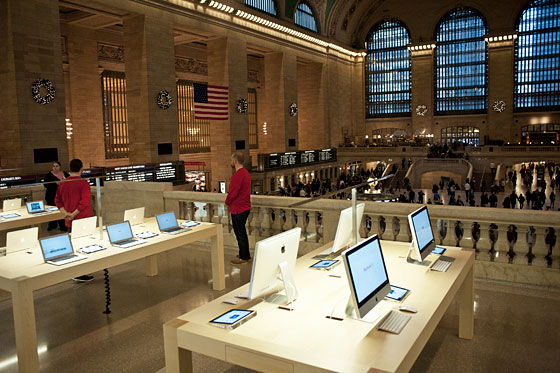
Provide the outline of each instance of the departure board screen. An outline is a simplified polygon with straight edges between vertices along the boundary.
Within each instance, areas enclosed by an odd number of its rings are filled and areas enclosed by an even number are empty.
[[[332,162],[337,160],[337,156],[336,149],[323,149],[321,150],[313,150],[279,153],[263,154],[259,155],[259,168],[262,170],[271,170],[283,168],[311,165],[328,162]]]
[[[27,175],[25,176],[14,176],[0,177],[0,189],[7,189],[11,188],[22,187],[40,184],[35,175]]]

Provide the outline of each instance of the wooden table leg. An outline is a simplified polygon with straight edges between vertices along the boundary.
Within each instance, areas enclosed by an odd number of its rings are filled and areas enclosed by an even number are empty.
[[[22,281],[17,283],[16,287],[12,292],[12,297],[16,345],[18,360],[18,367],[20,372],[39,372],[39,364],[37,346],[37,342],[36,325],[34,309],[33,292],[27,281]]]
[[[216,227],[216,235],[211,237],[211,256],[212,266],[213,288],[215,290],[223,290],[225,287],[225,276],[224,253],[223,236],[222,225],[218,224]]]
[[[474,275],[473,273],[474,269],[472,266],[465,279],[461,289],[460,299],[459,322],[459,338],[466,339],[472,339],[474,332]]]
[[[158,268],[157,255],[152,255],[145,258],[146,270],[146,276],[153,277],[158,275]]]
[[[175,373],[179,372],[184,373],[189,373],[193,372],[192,359],[192,352],[178,347],[177,336],[177,329],[188,322],[178,319],[176,319],[164,324],[164,348],[166,368],[166,373]]]

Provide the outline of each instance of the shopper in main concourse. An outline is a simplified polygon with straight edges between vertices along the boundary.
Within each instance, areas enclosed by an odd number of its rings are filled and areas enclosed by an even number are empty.
[[[232,223],[235,235],[237,239],[239,248],[239,253],[238,258],[231,261],[232,264],[241,264],[246,263],[251,259],[250,255],[248,238],[245,225],[250,212],[251,204],[250,200],[251,182],[251,178],[249,172],[243,167],[244,155],[242,152],[238,151],[231,156],[231,164],[235,171],[231,178],[228,195],[225,202],[229,207],[232,219]]]

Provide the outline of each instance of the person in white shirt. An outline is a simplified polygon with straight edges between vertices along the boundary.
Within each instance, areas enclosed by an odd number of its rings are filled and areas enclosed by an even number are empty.
[[[467,202],[469,200],[469,196],[471,187],[469,183],[467,181],[464,186],[465,198]]]

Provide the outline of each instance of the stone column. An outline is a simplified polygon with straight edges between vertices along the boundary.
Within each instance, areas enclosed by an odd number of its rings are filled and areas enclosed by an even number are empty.
[[[264,153],[277,152],[281,152],[298,149],[297,139],[298,137],[298,115],[292,116],[289,113],[289,106],[293,103],[297,103],[297,67],[296,56],[291,54],[278,52],[265,55],[264,62],[265,96],[263,102],[264,107],[262,121],[267,123],[267,138],[264,144]],[[292,146],[290,146],[290,140],[292,140]]]
[[[73,156],[82,160],[87,168],[91,165],[103,165],[105,161],[103,120],[100,75],[98,65],[96,30],[69,25],[67,35],[68,57],[69,61],[68,68],[68,94],[70,98],[68,107],[69,119],[71,119],[73,130]]]
[[[430,133],[434,135],[434,139],[440,140],[441,134],[441,129],[435,124],[434,117],[435,111],[434,88],[434,49],[428,49],[411,51],[411,65],[412,89],[411,128],[406,130],[411,136],[417,130],[423,131],[425,129]],[[417,115],[416,108],[424,104],[428,108],[425,116]]]
[[[166,12],[155,13],[148,15],[134,15],[124,19],[124,38],[127,108],[129,139],[130,148],[129,153],[130,163],[163,162],[179,159],[178,142],[178,126],[173,29],[172,15]],[[173,102],[168,109],[163,109],[157,106],[157,94],[163,90],[167,91],[172,95]]]
[[[24,168],[13,172],[19,174],[40,173],[50,170],[52,158],[56,157],[67,169],[68,155],[65,127],[65,98],[61,51],[61,39],[58,0],[6,0],[0,2],[0,80],[2,88],[0,92],[0,120],[2,132],[0,139],[0,168]],[[39,79],[44,79],[51,82],[55,90],[55,97],[53,101],[44,105],[34,101],[31,90],[32,84]],[[46,91],[43,87],[40,91],[41,96],[46,97]]]
[[[225,180],[229,182],[232,173],[231,162],[231,154],[237,150],[245,152],[245,167],[251,170],[251,161],[249,153],[249,137],[248,116],[244,114],[239,114],[236,109],[237,101],[242,98],[247,98],[247,59],[246,44],[245,40],[223,37],[208,40],[207,48],[208,58],[208,84],[218,86],[229,87],[229,113],[228,120],[210,120],[211,151],[211,182],[210,190],[217,188],[220,180]]]
[[[298,116],[298,139],[300,149],[305,150],[324,148],[328,147],[328,129],[326,128],[325,101],[325,92],[326,86],[324,81],[326,73],[323,63],[308,63],[306,64],[298,64],[297,74]]]
[[[488,114],[487,133],[481,133],[481,139],[484,135],[488,135],[489,139],[503,139],[507,143],[508,141],[516,143],[521,140],[520,133],[520,129],[514,124],[513,115],[514,66],[514,39],[502,40],[490,41],[488,44]],[[494,111],[493,104],[497,101],[503,101],[506,109],[502,112]]]

